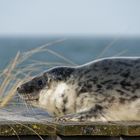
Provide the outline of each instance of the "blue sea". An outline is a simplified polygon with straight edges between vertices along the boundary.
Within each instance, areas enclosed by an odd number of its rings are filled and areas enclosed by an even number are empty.
[[[65,39],[63,42],[49,46],[48,49],[50,49],[54,51],[68,59],[77,64],[83,64],[92,60],[103,57],[116,56],[140,56],[140,38],[130,38],[124,37],[120,38],[114,37],[52,37],[48,36],[46,37],[0,37],[0,69],[2,69],[8,64],[11,59],[15,57],[15,56],[18,51],[23,52],[27,51],[45,44],[53,42],[58,40]],[[44,61],[51,62],[61,62],[65,61],[63,59],[56,56],[47,52],[43,53],[34,55],[31,59]]]

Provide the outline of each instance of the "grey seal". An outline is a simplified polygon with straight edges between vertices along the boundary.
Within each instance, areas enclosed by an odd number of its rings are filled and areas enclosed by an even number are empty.
[[[57,117],[59,121],[109,121],[136,120],[140,121],[140,57],[109,57],[111,58],[106,58],[95,60],[89,63],[83,65],[72,67],[60,66],[62,67],[55,67],[46,71],[35,77],[31,80],[21,85],[17,90],[23,97],[27,102],[31,104],[36,105],[41,108],[46,109],[50,115]]]

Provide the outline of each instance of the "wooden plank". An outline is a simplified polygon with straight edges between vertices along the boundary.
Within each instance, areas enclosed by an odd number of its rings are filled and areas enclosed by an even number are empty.
[[[70,123],[58,124],[57,127],[57,133],[62,135],[67,136],[72,135],[70,136],[79,135],[94,135],[98,136],[96,135],[103,136],[117,136],[121,134],[121,129],[119,125],[114,124],[110,123],[96,122],[94,123]]]
[[[112,123],[120,126],[121,128],[121,132],[122,130],[121,135],[130,136],[140,136],[140,121],[130,121],[132,122],[128,121],[124,121],[126,122],[112,122]]]
[[[22,135],[56,135],[56,126],[53,124],[51,124],[47,122],[48,123],[44,122],[46,123],[32,122],[18,122],[20,121],[14,122],[14,123],[10,121],[9,122],[5,121],[7,122],[2,121],[4,122],[0,122],[0,136],[7,136]]]
[[[73,136],[78,136],[76,135],[83,136],[122,136],[120,135],[129,136],[140,136],[140,122],[110,122],[106,123],[102,122],[95,122],[93,123],[89,122],[85,123],[81,122],[74,123],[65,123],[47,122],[46,121],[40,122],[22,122],[16,121],[18,122],[5,121],[7,122],[4,121],[0,122],[0,136],[5,136],[24,135],[54,135]]]

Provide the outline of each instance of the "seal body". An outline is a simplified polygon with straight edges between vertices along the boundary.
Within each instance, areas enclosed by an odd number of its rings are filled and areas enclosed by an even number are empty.
[[[37,106],[45,109],[52,115],[59,117],[59,120],[66,121],[110,121],[133,120],[140,120],[140,58],[134,57],[121,57],[117,58],[106,58],[93,61],[84,65],[73,67],[57,67],[53,68],[34,78],[30,81],[22,85],[18,88],[18,92],[22,94],[27,101],[28,102]]]

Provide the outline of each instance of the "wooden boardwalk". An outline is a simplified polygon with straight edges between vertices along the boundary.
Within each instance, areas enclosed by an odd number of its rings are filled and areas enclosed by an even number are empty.
[[[132,140],[140,140],[140,121],[138,122],[107,122],[78,122],[76,123],[72,122],[62,123],[54,122],[46,113],[41,111],[37,109],[28,110],[27,111],[25,107],[20,106],[17,108],[15,107],[8,110],[10,108],[2,109],[0,111],[0,140],[31,140],[45,140],[50,138],[51,139],[55,139],[59,137],[60,138],[66,140],[90,140],[94,138],[94,140]]]
[[[38,137],[39,139],[43,138],[44,140],[50,138],[50,136],[53,136],[53,140],[55,136],[60,136],[60,138],[65,139],[70,139],[70,137],[73,139],[82,139],[79,137],[83,136],[82,138],[88,139],[91,138],[95,137],[96,138],[100,138],[106,137],[103,139],[111,137],[114,138],[116,139],[115,140],[119,140],[122,136],[122,140],[123,140],[123,137],[128,139],[128,140],[132,138],[139,139],[140,139],[140,122],[107,122],[109,123],[97,122],[93,123],[89,122],[85,123],[81,122],[77,123],[58,123],[49,121],[33,122],[29,121],[31,122],[9,121],[1,121],[0,124],[0,140],[9,140],[5,138],[10,138],[19,136],[21,140],[23,139],[21,138],[26,136],[26,137],[30,136],[30,138],[35,140],[34,136]],[[115,138],[120,138],[118,139]],[[45,137],[46,135],[46,139]]]

